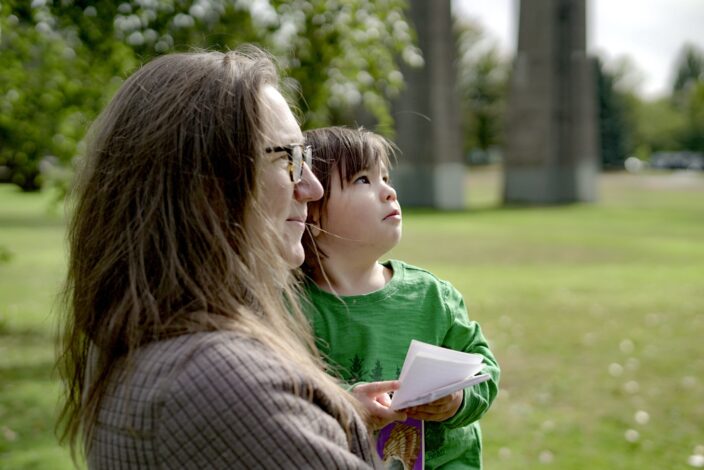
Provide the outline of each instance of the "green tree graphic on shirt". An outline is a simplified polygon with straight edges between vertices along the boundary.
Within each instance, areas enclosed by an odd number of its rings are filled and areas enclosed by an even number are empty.
[[[352,360],[352,363],[350,369],[350,377],[349,382],[354,383],[364,381],[364,377],[367,373],[363,366],[363,360],[356,353]]]
[[[383,369],[381,364],[379,360],[376,360],[375,366],[373,370],[371,372],[371,380],[374,381],[382,381],[383,379]]]

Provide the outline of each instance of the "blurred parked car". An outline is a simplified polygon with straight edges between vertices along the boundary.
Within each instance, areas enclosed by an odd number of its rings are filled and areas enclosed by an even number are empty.
[[[655,152],[651,157],[650,164],[652,168],[669,169],[704,170],[704,154],[698,152],[682,151],[676,151],[666,152]]]

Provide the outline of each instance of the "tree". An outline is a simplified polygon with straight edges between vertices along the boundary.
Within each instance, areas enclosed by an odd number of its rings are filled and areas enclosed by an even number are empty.
[[[3,98],[0,108],[0,164],[9,168],[11,180],[25,190],[36,190],[42,183],[39,172],[39,166],[42,158],[51,155],[66,163],[74,156],[87,124],[95,115],[107,95],[113,91],[117,84],[110,77],[124,72],[133,65],[126,47],[114,43],[114,50],[99,61],[70,31],[59,32],[52,27],[55,23],[46,11],[30,8],[22,2],[15,6],[14,1],[3,5],[0,11],[0,56],[4,70],[0,78],[0,94]]]
[[[673,85],[673,96],[681,92],[692,86],[698,82],[704,80],[704,54],[694,44],[685,44],[679,54],[679,58],[675,66],[676,73]]]
[[[626,102],[615,86],[616,76],[605,69],[602,61],[597,59],[596,79],[598,102],[598,111],[599,121],[598,126],[601,163],[604,168],[623,168],[624,162],[631,150],[632,129],[630,129],[626,120]]]
[[[386,128],[391,120],[388,99],[400,90],[404,81],[398,65],[401,58],[412,58],[420,54],[413,44],[413,35],[404,15],[405,0],[354,0],[328,2],[324,0],[265,0],[254,2],[231,0],[100,0],[89,2],[77,0],[46,1],[6,0],[0,8],[0,59],[4,67],[0,87],[0,96],[4,97],[0,111],[0,164],[10,168],[13,180],[25,189],[35,189],[40,186],[39,163],[47,156],[52,155],[65,165],[75,156],[87,124],[92,121],[126,75],[140,63],[162,53],[203,48],[219,50],[232,49],[245,42],[258,44],[276,55],[287,72],[306,126],[318,126],[338,121],[350,106],[363,106]]]
[[[684,124],[683,114],[676,109],[669,98],[645,100],[639,95],[639,87],[642,80],[641,74],[629,57],[625,56],[609,62],[599,59],[597,69],[597,82],[599,118],[600,151],[604,168],[623,168],[624,160],[631,154],[647,160],[652,152],[663,150],[677,150],[681,148],[681,135]]]
[[[685,123],[679,136],[684,149],[704,152],[704,52],[692,44],[685,44],[680,52],[678,60],[675,65],[675,79],[673,85],[672,104],[682,113]]]
[[[671,99],[667,98],[655,99],[657,100],[645,101],[639,100],[632,105],[632,119],[635,123],[632,140],[639,143],[633,150],[637,155],[643,158],[648,158],[652,152],[671,150],[683,150],[682,136],[687,124],[684,114],[673,106]]]
[[[704,80],[699,80],[690,87],[686,110],[687,125],[682,139],[684,147],[691,150],[704,153]]]
[[[461,109],[463,125],[464,147],[465,152],[478,149],[486,153],[490,148],[500,146],[502,142],[504,116],[508,89],[509,63],[501,57],[497,43],[489,36],[477,22],[463,18],[455,18],[455,29],[459,48],[458,71],[458,84],[462,100]]]
[[[704,152],[704,53],[692,45],[686,44],[683,48],[676,63],[671,96],[657,99],[642,99],[637,91],[642,77],[629,57],[622,57],[607,64],[599,60],[598,79],[601,149],[602,160],[605,167],[622,167],[623,161],[628,155],[634,154],[646,160],[655,151],[668,151],[691,150]]]

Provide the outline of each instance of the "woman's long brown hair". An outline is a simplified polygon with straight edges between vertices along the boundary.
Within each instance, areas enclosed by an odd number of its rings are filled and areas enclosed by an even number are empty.
[[[79,439],[88,447],[101,403],[112,373],[127,366],[143,344],[195,331],[236,330],[256,338],[293,362],[326,390],[343,421],[350,420],[349,403],[354,403],[322,370],[309,327],[300,310],[294,278],[281,253],[279,238],[259,204],[266,189],[258,186],[258,172],[262,143],[259,92],[264,85],[277,86],[277,70],[268,56],[253,48],[226,53],[208,52],[162,56],[149,63],[128,78],[91,129],[86,152],[73,194],[68,238],[69,257],[58,365],[67,391],[57,430],[75,453]]]

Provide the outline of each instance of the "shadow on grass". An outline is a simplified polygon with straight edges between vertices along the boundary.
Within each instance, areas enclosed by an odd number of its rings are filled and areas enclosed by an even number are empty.
[[[558,210],[578,208],[591,207],[589,203],[574,202],[570,203],[538,204],[515,204],[517,203],[502,205],[503,204],[478,206],[461,209],[445,210],[422,207],[413,207],[403,208],[404,214],[412,215],[416,215],[428,217],[436,216],[444,218],[461,218],[467,216],[472,216],[496,214],[506,214],[520,212],[525,212],[532,209],[553,210]]]
[[[20,382],[52,381],[56,379],[57,375],[55,372],[53,358],[31,364],[22,364],[12,365],[4,367],[0,366],[0,375],[4,384],[14,383],[15,385]],[[5,387],[0,387],[1,390]]]
[[[0,331],[0,344],[2,344],[3,357],[0,361],[0,375],[1,379],[0,390],[7,384],[16,384],[20,382],[49,381],[56,379],[54,364],[54,337],[42,331],[27,329],[21,330]],[[14,354],[8,355],[13,350]]]
[[[62,227],[66,224],[62,217],[54,214],[41,214],[39,215],[6,215],[0,216],[0,226],[6,229],[11,228],[51,228]]]
[[[53,336],[47,334],[47,331],[40,328],[22,328],[20,329],[11,327],[4,317],[0,315],[0,344],[5,344],[16,343],[17,339],[21,339],[24,344],[40,343],[44,344],[48,341],[53,341]]]

